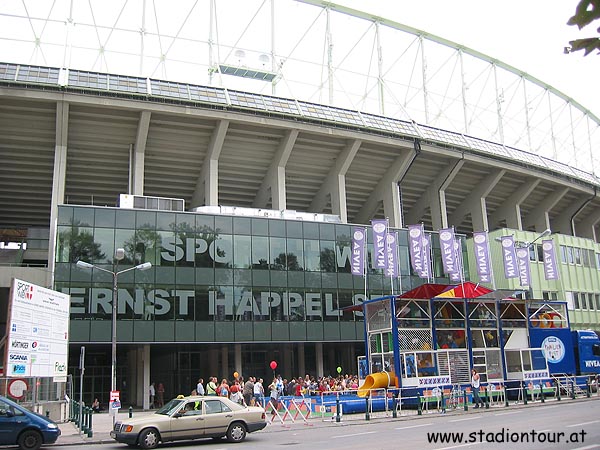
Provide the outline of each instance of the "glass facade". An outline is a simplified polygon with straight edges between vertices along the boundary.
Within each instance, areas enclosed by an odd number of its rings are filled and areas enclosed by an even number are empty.
[[[391,279],[385,276],[382,269],[373,269],[369,258],[366,297],[364,277],[353,276],[350,271],[352,225],[263,218],[80,206],[59,206],[55,277],[55,288],[71,295],[71,341],[76,342],[108,342],[111,336],[113,282],[111,274],[96,269],[86,270],[75,266],[81,260],[115,272],[146,262],[153,263],[148,271],[128,271],[118,277],[117,332],[118,342],[222,342],[363,340],[364,332],[362,312],[341,310],[365,300],[410,289],[426,281],[414,277],[409,266],[406,230],[399,230],[399,266],[402,277]],[[439,275],[441,268],[439,249],[434,246],[434,270]],[[125,256],[120,262],[113,259],[116,248],[125,249]],[[447,281],[436,277],[435,282]]]

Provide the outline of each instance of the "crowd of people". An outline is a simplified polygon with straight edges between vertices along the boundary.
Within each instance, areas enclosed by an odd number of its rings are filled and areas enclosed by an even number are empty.
[[[316,377],[308,375],[296,377],[289,380],[278,375],[274,377],[272,381],[265,385],[264,379],[251,376],[246,379],[236,373],[233,379],[222,378],[219,383],[217,376],[211,376],[205,384],[204,378],[199,378],[195,388],[191,391],[191,395],[202,395],[227,397],[233,401],[247,406],[256,405],[264,406],[270,400],[275,406],[282,396],[292,396],[299,397],[319,395],[338,392],[345,392],[358,390],[359,384],[358,375],[347,375]],[[165,391],[161,382],[156,388],[153,382],[148,389],[151,408],[163,406],[164,400],[160,394]]]
[[[318,395],[335,392],[357,390],[359,386],[358,375],[340,375],[336,377],[330,376],[316,378],[307,374],[290,380],[277,376],[266,386],[262,378],[258,378],[251,376],[246,379],[242,376],[235,377],[231,380],[223,378],[219,384],[217,377],[212,376],[205,385],[203,378],[199,378],[196,386],[191,395],[213,395],[227,397],[238,403],[247,405],[264,404],[265,398],[278,399],[283,396],[294,396],[299,397],[311,395]]]

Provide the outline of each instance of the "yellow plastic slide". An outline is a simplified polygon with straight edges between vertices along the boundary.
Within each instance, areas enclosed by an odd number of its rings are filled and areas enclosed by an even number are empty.
[[[357,396],[361,397],[367,397],[372,389],[385,388],[395,384],[395,373],[383,371],[378,373],[371,374],[367,376],[363,385],[358,388]]]

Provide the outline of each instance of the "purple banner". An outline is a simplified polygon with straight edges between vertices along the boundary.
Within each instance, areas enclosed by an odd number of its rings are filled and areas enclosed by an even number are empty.
[[[455,237],[454,246],[455,259],[457,263],[457,272],[449,274],[450,280],[458,283],[463,281],[462,278],[462,247],[460,239],[456,238]]]
[[[387,220],[372,220],[371,222],[373,234],[374,260],[374,267],[384,269],[386,268],[386,246],[387,224]]]
[[[444,272],[449,275],[459,273],[454,245],[455,241],[454,232],[453,228],[447,228],[445,229],[440,229],[439,234],[441,253]]]
[[[424,243],[424,237],[423,224],[418,225],[408,225],[409,249],[409,253],[412,267],[415,273],[419,274],[423,271],[424,261],[423,262],[424,251],[423,247]]]
[[[422,240],[423,244],[423,270],[417,275],[421,278],[425,278],[428,279],[432,277],[430,249],[431,249],[431,235],[424,235]]]
[[[513,236],[501,236],[502,258],[504,267],[505,277],[506,279],[515,278],[519,276],[517,268],[517,260],[516,256]]]
[[[480,283],[492,283],[491,263],[489,250],[488,231],[481,231],[473,233],[474,250],[477,269]]]
[[[398,276],[398,272],[397,243],[397,232],[391,232],[393,233],[388,232],[386,238],[386,255],[387,253],[386,264],[385,275],[394,278]]]
[[[366,238],[365,229],[360,227],[354,227],[353,230],[352,253],[351,260],[351,273],[354,275],[364,275],[365,259],[365,250]]]
[[[530,279],[529,256],[529,248],[517,248],[516,251],[517,262],[519,279],[520,279],[520,286],[530,286]]]
[[[542,243],[543,257],[545,280],[555,280],[559,279],[559,273],[557,269],[557,264],[556,257],[553,240],[543,240]]]

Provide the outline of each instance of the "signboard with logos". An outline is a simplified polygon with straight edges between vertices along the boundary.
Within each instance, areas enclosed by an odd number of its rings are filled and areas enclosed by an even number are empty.
[[[5,376],[12,377],[53,377],[55,381],[66,381],[68,357],[70,295],[48,289],[19,279],[13,279],[9,299],[9,309],[7,317],[7,346],[5,366]]]
[[[110,411],[108,412],[114,412],[120,408],[121,407],[120,396],[120,391],[110,391],[110,402],[109,407],[110,405]]]

